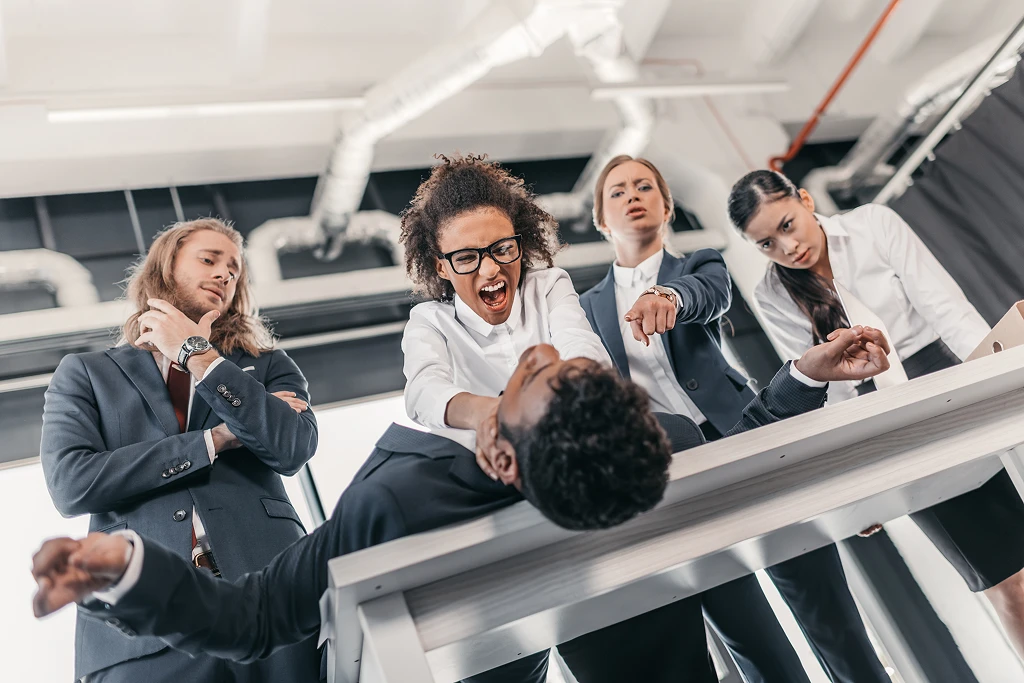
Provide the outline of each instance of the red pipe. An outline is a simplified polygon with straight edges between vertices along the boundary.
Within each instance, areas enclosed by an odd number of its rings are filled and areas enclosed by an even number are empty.
[[[901,0],[891,0],[862,43],[831,88],[794,140],[785,154],[781,156],[772,157],[768,162],[771,169],[779,171],[782,165],[792,160],[802,148],[810,135],[815,129],[824,113],[868,50]]]

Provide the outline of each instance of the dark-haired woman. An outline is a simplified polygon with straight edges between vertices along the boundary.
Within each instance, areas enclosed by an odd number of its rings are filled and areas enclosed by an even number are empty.
[[[731,305],[731,280],[721,254],[708,248],[680,259],[664,249],[674,212],[673,198],[664,177],[650,161],[623,155],[609,161],[597,178],[594,197],[594,224],[613,244],[616,258],[605,279],[581,297],[582,305],[620,373],[647,389],[654,411],[687,415],[698,425],[709,442],[718,439],[740,420],[741,412],[754,395],[743,375],[729,365],[720,348],[719,320]],[[873,650],[848,587],[836,546],[830,545],[766,570],[795,615],[821,664],[833,681],[848,683],[888,682],[889,678]],[[707,617],[728,647],[747,681],[789,683],[809,680],[765,598],[753,574],[706,591],[702,597]]]
[[[585,357],[609,365],[608,355],[587,321],[568,273],[551,265],[558,249],[557,222],[536,204],[522,181],[495,164],[476,157],[444,159],[421,186],[403,217],[401,238],[406,250],[406,267],[416,292],[432,299],[413,308],[403,339],[406,408],[411,419],[481,455],[495,444],[497,399],[526,349],[539,343],[553,344],[563,358]],[[495,478],[484,456],[477,459],[488,474]]]
[[[777,172],[755,170],[734,185],[728,202],[731,221],[773,262],[756,291],[756,301],[767,331],[784,355],[799,354],[826,338],[835,326],[846,326],[842,310],[832,288],[833,279],[841,283],[887,324],[891,344],[911,379],[956,365],[966,358],[989,332],[989,328],[955,282],[897,213],[881,205],[865,205],[845,214],[829,217],[816,214],[811,196]],[[991,601],[1019,654],[1024,654],[1024,504],[1004,470],[976,490],[911,516],[961,575],[972,591],[984,593]],[[828,390],[831,403],[875,389],[869,381],[858,386],[834,385]]]

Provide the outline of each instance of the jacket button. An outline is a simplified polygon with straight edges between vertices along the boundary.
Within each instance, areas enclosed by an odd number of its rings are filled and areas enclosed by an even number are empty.
[[[687,390],[694,391],[699,388],[699,384],[696,379],[691,379],[685,385]]]
[[[218,393],[224,394],[227,390],[226,386],[222,384],[219,384],[216,389]]]
[[[229,400],[233,398],[233,394],[230,392],[226,391],[222,393],[224,398]]]
[[[242,403],[241,399],[235,398],[231,400],[231,405],[234,407],[239,407]]]
[[[185,510],[179,509],[173,513],[172,517],[174,521],[178,522],[182,521],[186,518],[187,514]]]
[[[166,470],[161,473],[162,478],[169,478],[172,473],[168,470]]]
[[[180,465],[180,471],[184,471],[189,469],[191,465],[190,461],[186,460],[185,462]]]

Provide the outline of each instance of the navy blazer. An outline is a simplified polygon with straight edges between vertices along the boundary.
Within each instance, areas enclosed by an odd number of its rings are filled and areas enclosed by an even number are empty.
[[[676,289],[682,297],[675,327],[666,334],[656,335],[665,346],[673,370],[680,385],[699,410],[720,433],[725,434],[740,418],[741,412],[755,395],[744,375],[729,365],[721,351],[719,320],[731,306],[731,280],[721,254],[714,249],[704,249],[681,259],[665,251],[656,283]],[[619,322],[627,311],[617,311],[615,291],[614,268],[610,267],[605,278],[581,296],[580,301],[593,328],[600,337],[620,374],[629,378],[630,372]]]
[[[155,540],[180,557],[191,559],[193,507],[199,511],[219,569],[229,581],[266,565],[281,551],[306,533],[278,475],[295,474],[317,449],[317,424],[311,409],[299,414],[269,392],[289,390],[308,401],[306,379],[284,351],[276,350],[254,358],[238,352],[225,358],[196,386],[187,433],[181,433],[161,371],[150,353],[124,344],[106,351],[67,355],[60,363],[46,391],[41,446],[41,460],[49,492],[58,511],[66,517],[90,514],[90,532],[130,528]],[[167,645],[155,638],[128,639],[117,631],[80,615],[76,630],[76,678],[163,649]],[[203,431],[225,422],[244,447],[219,454],[215,464],[210,462]]]
[[[320,626],[319,599],[328,586],[329,559],[405,536],[475,518],[524,500],[516,489],[491,480],[477,466],[474,454],[457,443],[439,436],[392,424],[340,499],[329,521],[279,555],[268,567],[232,582],[218,580],[146,539],[140,581],[113,607],[91,603],[92,613],[127,633],[156,634],[177,650],[248,662],[267,657],[280,648],[317,634]],[[732,434],[822,407],[827,390],[808,386],[791,377],[788,364],[747,408]],[[546,651],[473,678],[474,682],[541,683],[544,679]],[[676,452],[703,444],[703,434],[691,420],[675,415],[657,415]],[[698,633],[693,647],[705,648],[701,610],[695,609]],[[630,621],[638,628],[644,628],[646,614]],[[663,671],[671,680],[691,680],[684,675],[674,677]],[[590,655],[586,649],[580,656],[585,663]]]

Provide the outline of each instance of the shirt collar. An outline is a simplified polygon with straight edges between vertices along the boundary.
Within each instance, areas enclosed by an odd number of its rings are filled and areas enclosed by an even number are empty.
[[[616,285],[623,287],[631,287],[638,281],[645,282],[657,277],[661,267],[664,257],[664,250],[658,250],[657,252],[633,268],[621,266],[616,263],[613,264],[613,271]]]
[[[815,213],[815,216],[821,226],[827,237],[848,237],[848,234],[842,226],[838,216],[828,217]]]
[[[491,325],[482,318],[456,294],[454,300],[457,318],[462,325],[475,332],[485,337],[489,337],[497,326]],[[516,330],[522,322],[523,313],[522,308],[522,288],[520,287],[513,292],[513,301],[510,314],[504,325],[508,326],[510,330]]]

